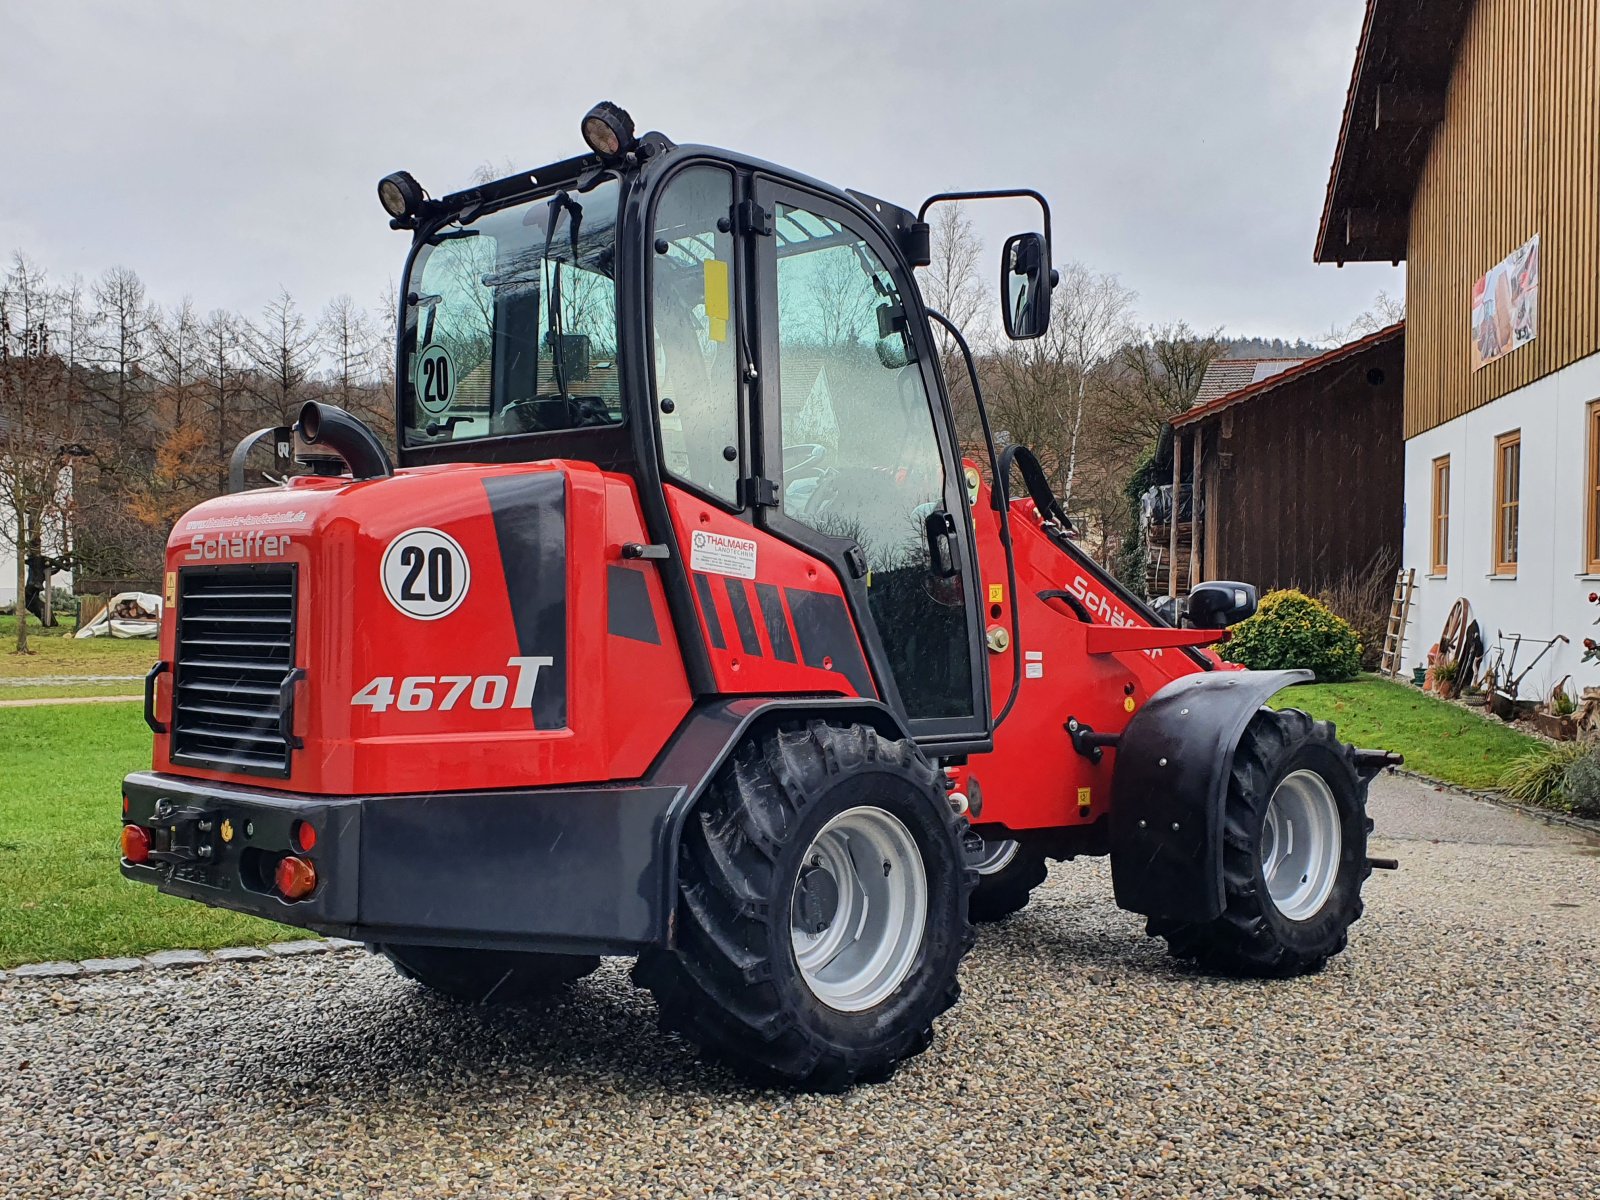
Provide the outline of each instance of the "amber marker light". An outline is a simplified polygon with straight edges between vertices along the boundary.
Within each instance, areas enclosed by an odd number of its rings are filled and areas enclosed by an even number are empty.
[[[150,839],[148,831],[142,826],[131,824],[123,826],[121,836],[121,855],[127,861],[135,865],[147,863],[150,851]]]
[[[307,860],[293,856],[287,856],[278,863],[275,873],[275,880],[278,891],[287,899],[293,901],[302,899],[311,893],[316,887],[317,877],[313,864]]]

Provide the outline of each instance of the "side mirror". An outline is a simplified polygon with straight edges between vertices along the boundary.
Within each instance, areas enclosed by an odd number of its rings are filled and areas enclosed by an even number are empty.
[[[1003,245],[1001,266],[1003,322],[1007,336],[1014,340],[1037,339],[1048,330],[1054,272],[1049,264],[1047,246],[1042,233],[1025,233],[1011,236]]]
[[[1257,589],[1252,585],[1239,582],[1217,581],[1197,584],[1187,597],[1187,620],[1192,627],[1203,629],[1222,629],[1244,620],[1255,613],[1257,606]]]

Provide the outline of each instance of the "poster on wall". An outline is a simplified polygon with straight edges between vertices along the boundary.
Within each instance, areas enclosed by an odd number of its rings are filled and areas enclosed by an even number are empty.
[[[1540,262],[1540,237],[1536,234],[1477,280],[1473,288],[1471,313],[1474,371],[1533,340],[1537,335]]]

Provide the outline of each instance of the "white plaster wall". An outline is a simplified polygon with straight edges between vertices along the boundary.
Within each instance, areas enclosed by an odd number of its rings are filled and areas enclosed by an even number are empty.
[[[9,606],[16,601],[16,574],[17,566],[15,556],[9,547],[0,544],[0,607]]]
[[[1586,405],[1600,397],[1600,354],[1596,354],[1410,440],[1406,444],[1404,566],[1416,569],[1417,581],[1405,651],[1406,669],[1424,661],[1429,647],[1436,643],[1454,600],[1466,597],[1492,654],[1497,632],[1542,639],[1565,633],[1572,645],[1556,647],[1526,678],[1519,692],[1526,699],[1544,695],[1569,672],[1576,687],[1600,686],[1600,664],[1580,664],[1583,637],[1600,638],[1600,629],[1592,624],[1600,609],[1586,599],[1591,591],[1600,591],[1600,576],[1586,575],[1584,504],[1587,485]],[[1494,438],[1516,428],[1522,432],[1518,573],[1514,578],[1493,578]],[[1431,577],[1432,460],[1445,453],[1451,457],[1449,561],[1446,577]],[[1518,655],[1518,672],[1540,648],[1525,645]]]

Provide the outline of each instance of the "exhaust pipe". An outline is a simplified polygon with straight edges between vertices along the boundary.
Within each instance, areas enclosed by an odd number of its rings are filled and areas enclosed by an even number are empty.
[[[353,479],[365,479],[386,477],[393,475],[393,467],[385,449],[369,427],[356,417],[337,406],[310,401],[301,408],[296,430],[307,445],[325,445],[340,455],[350,467]]]

